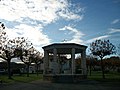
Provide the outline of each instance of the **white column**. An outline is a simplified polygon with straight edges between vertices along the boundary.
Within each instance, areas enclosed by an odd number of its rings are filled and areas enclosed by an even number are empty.
[[[60,74],[60,54],[58,54],[58,74]]]
[[[53,59],[56,63],[57,59],[57,49],[55,47],[53,50],[54,57],[53,55]]]
[[[53,70],[54,74],[57,74],[58,73],[58,69],[57,58],[57,49],[55,48],[54,47],[53,52],[54,56],[53,54],[53,59],[54,69]]]
[[[87,71],[86,62],[86,54],[85,49],[83,52],[82,50],[81,56],[82,60],[81,58],[81,67],[83,71],[83,75],[87,75]]]
[[[45,49],[44,52],[44,70],[43,74],[45,75],[49,66],[48,53]]]
[[[72,74],[75,74],[75,48],[72,48],[72,56],[71,54],[72,62]]]

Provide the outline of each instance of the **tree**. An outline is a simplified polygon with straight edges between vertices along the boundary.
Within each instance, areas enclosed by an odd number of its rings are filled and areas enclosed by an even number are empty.
[[[10,65],[11,59],[16,57],[15,53],[16,49],[14,49],[18,46],[17,45],[16,43],[18,42],[13,42],[16,40],[12,39],[14,40],[9,39],[4,29],[5,29],[5,28],[4,24],[0,22],[0,58],[1,58],[7,61],[8,69],[8,78],[11,79],[11,67],[10,69],[11,66]]]
[[[118,48],[117,51],[117,52],[120,58],[120,43],[117,48]]]
[[[114,70],[112,71],[117,70],[119,71],[120,65],[120,58],[115,56],[111,56],[113,57],[107,58],[104,59],[105,67],[109,70]]]
[[[90,77],[92,72],[92,67],[93,69],[96,64],[95,63],[96,59],[91,53],[89,56],[88,54],[86,58],[87,62],[87,68],[89,71]],[[89,65],[89,70],[88,68]]]
[[[20,58],[22,62],[24,62],[24,64],[26,64],[27,67],[27,77],[29,77],[29,67],[33,61],[33,55],[30,52],[29,50],[25,50],[25,54],[24,54]],[[26,55],[25,54],[26,54]]]
[[[112,43],[111,44],[109,40],[96,40],[96,41],[91,43],[90,45],[90,49],[93,55],[94,55],[99,57],[101,61],[101,67],[103,79],[105,79],[104,70],[103,58],[108,55],[115,53],[115,47]]]
[[[10,66],[10,62],[11,60],[14,56],[13,52],[14,52],[13,46],[11,40],[9,40],[7,36],[5,30],[4,32],[5,27],[3,23],[0,22],[0,57],[7,61],[8,65],[8,78],[11,79],[11,73]]]
[[[33,60],[33,52],[34,52],[33,48],[32,43],[23,37],[16,37],[18,38],[14,39],[16,43],[17,41],[17,47],[15,49],[15,54],[18,58],[19,56],[19,59],[23,62],[24,62],[25,65],[26,63],[27,69],[27,77],[29,77],[29,67]]]
[[[34,61],[33,61],[36,65],[36,69],[37,75],[38,77],[38,67],[42,62],[43,64],[43,54],[36,50],[36,54],[35,52],[33,59],[34,57]]]
[[[31,63],[35,63],[36,65],[36,69],[37,75],[38,77],[38,67],[42,62],[43,64],[43,54],[38,51],[32,46],[32,47],[28,49],[28,52],[27,52],[29,56],[28,55],[28,59],[27,64],[25,59],[25,61],[22,62],[26,63],[28,67]]]

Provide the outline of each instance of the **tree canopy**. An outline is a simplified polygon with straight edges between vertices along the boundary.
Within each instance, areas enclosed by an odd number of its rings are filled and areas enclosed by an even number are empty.
[[[101,61],[101,69],[102,71],[103,79],[105,79],[104,70],[103,57],[114,53],[116,52],[115,47],[109,40],[97,40],[95,41],[90,44],[90,49],[92,54],[96,56],[100,57]]]
[[[115,47],[109,40],[96,40],[96,41],[91,43],[90,45],[90,49],[93,55],[99,56],[101,58],[105,57],[104,56],[112,54],[116,52]]]

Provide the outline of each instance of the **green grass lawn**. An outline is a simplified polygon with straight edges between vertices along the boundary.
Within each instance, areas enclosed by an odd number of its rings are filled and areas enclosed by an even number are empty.
[[[93,80],[106,81],[120,81],[120,73],[116,72],[111,72],[105,73],[105,78],[107,79],[102,79],[102,72],[100,71],[92,71],[91,76],[90,76],[88,72],[88,79]]]
[[[27,74],[22,74],[24,75],[19,76],[21,75],[14,75],[13,74],[12,79],[8,79],[8,76],[6,75],[0,75],[0,79],[1,81],[2,79],[3,83],[8,83],[23,82],[29,82],[37,80],[41,80],[44,78],[42,76],[44,75],[40,74],[39,75],[38,77],[36,74],[30,74],[28,78],[26,75]],[[90,76],[88,72],[88,79],[91,80],[95,80],[103,82],[115,82],[113,81],[117,82],[115,81],[120,82],[120,73],[114,72],[109,72],[105,74],[106,79],[102,79],[102,72],[100,71],[92,71],[91,76]]]
[[[40,79],[42,80],[42,75],[40,73],[38,76],[35,74],[30,74],[28,78],[25,73],[24,75],[19,76],[21,75],[16,75],[12,76],[12,79],[8,79],[8,76],[6,75],[0,75],[0,80],[4,81],[2,82],[5,83],[9,83],[22,82],[29,82],[37,80],[41,80]]]

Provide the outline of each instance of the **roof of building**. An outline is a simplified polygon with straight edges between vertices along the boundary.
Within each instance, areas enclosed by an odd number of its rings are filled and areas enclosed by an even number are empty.
[[[75,48],[75,53],[81,53],[81,51],[86,50],[87,46],[82,45],[74,43],[55,43],[53,44],[52,44],[42,47],[43,49],[49,51],[47,52],[53,53],[53,49],[57,48],[55,49],[57,49],[57,53],[65,53],[66,54],[71,53],[71,49],[74,48]]]

